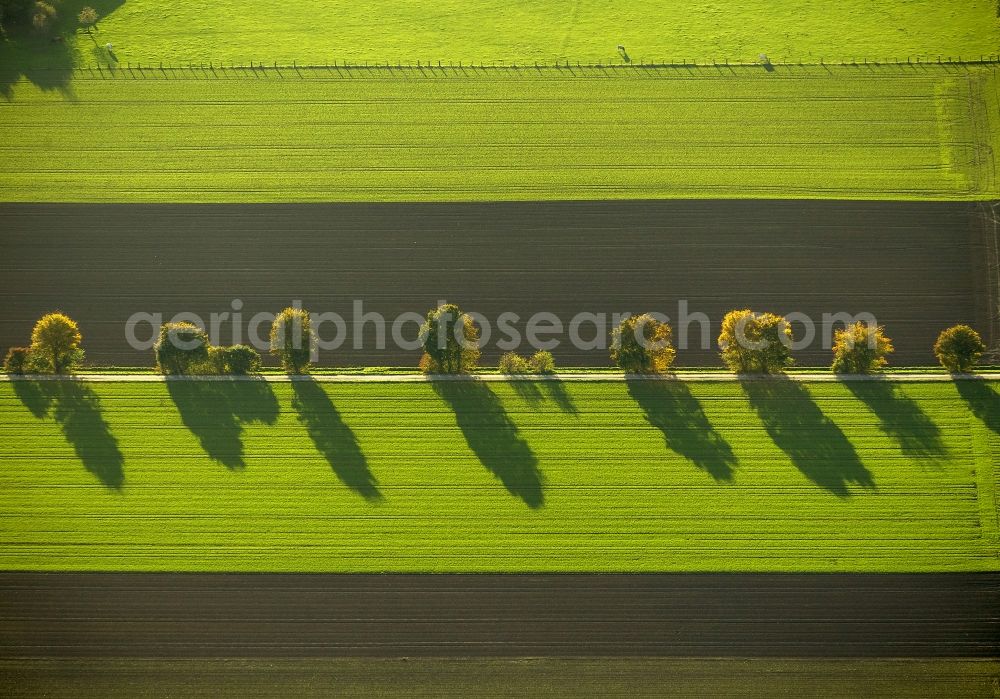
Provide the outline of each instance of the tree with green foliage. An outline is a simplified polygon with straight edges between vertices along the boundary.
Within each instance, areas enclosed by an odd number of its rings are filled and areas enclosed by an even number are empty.
[[[232,375],[254,375],[260,373],[262,365],[261,355],[253,347],[246,345],[234,345],[220,348],[221,352],[221,372]]]
[[[982,355],[986,351],[986,347],[977,331],[967,325],[959,324],[942,331],[936,341],[933,349],[934,353],[941,365],[951,373],[971,373]]]
[[[34,3],[32,18],[32,24],[34,28],[40,31],[44,30],[53,25],[58,15],[57,11],[54,5],[43,0],[39,0]]]
[[[76,322],[60,312],[44,315],[36,324],[32,332],[29,353],[29,360],[32,370],[41,373],[50,373],[61,374],[72,370],[82,362],[84,353],[81,347],[82,337]]]
[[[279,313],[272,325],[270,335],[270,349],[272,354],[278,357],[283,368],[291,374],[307,374],[316,339],[311,329],[309,312],[301,308],[287,307]]]
[[[498,369],[500,373],[511,375],[542,374],[550,374],[555,373],[555,362],[552,354],[548,351],[540,350],[529,358],[524,357],[517,353],[510,351],[503,354],[500,359]]]
[[[444,304],[428,312],[425,323],[421,326],[420,337],[424,352],[420,362],[421,372],[436,374],[459,374],[472,372],[476,369],[480,356],[479,340],[480,334],[471,317],[467,315],[456,304]]]
[[[182,375],[192,373],[200,373],[203,367],[209,359],[209,339],[204,330],[190,323],[180,322],[178,323],[166,323],[161,326],[158,338],[154,346],[157,370],[164,375]]]
[[[8,374],[15,375],[19,375],[24,374],[29,367],[30,348],[24,347],[10,347],[4,359],[4,369]]]
[[[78,20],[81,26],[89,33],[91,33],[91,28],[96,25],[99,17],[98,13],[93,7],[85,6],[80,11],[78,15]]]
[[[730,370],[736,373],[780,373],[794,362],[790,355],[792,336],[790,325],[784,317],[770,313],[757,313],[749,309],[731,311],[724,317],[718,339],[722,360]]]
[[[50,27],[55,21],[58,15],[57,6],[60,0],[0,0],[0,22],[13,24],[30,25],[40,30]]]
[[[672,328],[668,323],[660,321],[650,314],[646,313],[638,316],[625,317],[612,332],[610,354],[612,361],[626,373],[647,374],[656,374],[668,371],[677,355],[672,345]]]
[[[531,368],[527,359],[516,352],[508,351],[503,354],[500,358],[498,366],[498,371],[503,374],[512,375],[521,375],[531,373]]]
[[[545,375],[555,373],[556,367],[554,358],[551,352],[544,350],[538,350],[528,361],[529,365],[534,373]]]
[[[870,374],[878,372],[888,363],[887,355],[895,351],[890,339],[885,336],[883,327],[859,321],[834,333],[833,361],[831,367],[832,371],[841,374]]]

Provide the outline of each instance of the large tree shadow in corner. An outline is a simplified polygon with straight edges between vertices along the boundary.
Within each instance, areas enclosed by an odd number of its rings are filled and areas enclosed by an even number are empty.
[[[1000,395],[989,386],[984,380],[976,379],[960,379],[955,381],[956,388],[974,415],[984,423],[993,432],[1000,434]]]
[[[478,381],[438,381],[433,383],[435,391],[445,400],[456,415],[457,422],[470,448],[485,467],[497,477],[511,494],[521,498],[530,508],[540,508],[544,503],[542,478],[537,466],[537,459],[514,425],[498,397],[485,383]]]
[[[717,481],[731,481],[737,460],[727,441],[713,429],[698,401],[684,383],[655,380],[631,379],[626,382],[628,392],[642,409],[648,422],[659,429],[663,434],[669,448],[683,456],[708,473]]]
[[[83,466],[108,488],[120,490],[124,483],[124,458],[119,449],[117,441],[103,417],[99,396],[86,384],[70,379],[43,381],[17,380],[12,382],[16,394],[35,417],[42,418],[50,413],[53,418],[60,426],[67,440],[73,447]]]
[[[348,487],[370,501],[378,501],[383,498],[377,487],[377,481],[369,469],[366,458],[361,450],[353,431],[343,421],[328,395],[313,379],[292,380],[294,394],[292,405],[298,414],[298,419],[305,427],[316,447],[323,455],[338,478]]]
[[[774,377],[761,380],[742,380],[741,384],[753,408],[757,413],[775,444],[787,454],[793,463],[809,480],[840,497],[850,497],[849,485],[853,483],[865,488],[875,488],[873,476],[861,462],[854,448],[838,426],[822,413],[804,386],[788,379]]]
[[[846,381],[846,385],[856,398],[864,402],[880,421],[882,430],[896,440],[906,455],[918,458],[930,458],[942,456],[946,453],[938,426],[928,417],[914,400],[904,394],[896,384],[883,380],[875,379],[870,381]]]
[[[166,382],[171,397],[179,411],[183,423],[196,436],[205,452],[213,459],[234,470],[245,468],[242,438],[243,425],[255,422],[274,425],[279,413],[278,403],[270,386],[266,381],[258,379],[242,380],[179,380],[171,379]]]
[[[102,47],[108,42],[100,33],[101,21],[123,4],[125,0],[63,0],[55,4],[58,14],[54,26],[41,32],[30,27],[30,18],[26,21],[9,17],[4,26],[6,30],[6,39],[0,38],[0,95],[7,99],[12,98],[13,86],[23,77],[42,90],[55,90],[70,94],[70,84],[75,66],[74,41],[78,44],[79,53],[84,54],[89,45]],[[79,26],[77,18],[80,11],[85,5],[96,9],[100,19],[90,34],[77,30]]]

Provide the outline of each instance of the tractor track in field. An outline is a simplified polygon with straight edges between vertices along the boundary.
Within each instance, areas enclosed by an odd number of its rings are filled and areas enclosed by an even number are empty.
[[[969,323],[990,337],[987,239],[975,203],[864,202],[852,201],[669,200],[642,201],[421,204],[88,205],[82,204],[0,204],[4,256],[0,263],[0,350],[26,343],[35,319],[57,307],[80,322],[90,363],[141,367],[152,363],[152,352],[132,350],[125,341],[125,321],[135,312],[162,313],[166,320],[184,310],[208,319],[211,313],[232,312],[231,301],[241,299],[244,323],[258,312],[275,312],[297,300],[313,312],[335,311],[348,319],[348,340],[340,349],[322,354],[320,364],[416,366],[419,352],[377,348],[375,326],[366,323],[357,349],[351,321],[354,301],[390,320],[407,311],[422,314],[445,298],[495,321],[503,311],[517,313],[523,338],[526,319],[536,312],[554,312],[566,325],[575,314],[662,311],[676,321],[681,301],[709,318],[712,342],[725,311],[744,307],[786,313],[798,311],[820,321],[824,313],[873,313],[895,343],[894,365],[933,364],[931,348],[939,330],[957,322]],[[606,350],[574,350],[564,329],[554,353],[560,366],[598,366],[607,363]],[[719,366],[715,347],[679,349],[679,366]],[[801,366],[828,364],[819,332],[813,346],[796,354]],[[500,352],[487,342],[483,363],[494,363]],[[219,341],[234,342],[226,320]],[[700,323],[691,324],[691,337],[700,344]],[[579,335],[591,340],[595,329],[585,325]]]
[[[996,657],[1000,649],[1000,576],[994,574],[869,575],[853,574],[819,575],[376,575],[47,573],[0,572],[0,658],[89,657],[201,658],[212,657],[510,657],[514,656],[811,657]]]

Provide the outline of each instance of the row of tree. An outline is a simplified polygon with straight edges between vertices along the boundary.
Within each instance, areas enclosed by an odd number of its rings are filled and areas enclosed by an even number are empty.
[[[781,373],[795,362],[791,355],[792,333],[789,322],[781,316],[744,309],[729,312],[723,320],[718,341],[722,360],[733,373]],[[164,375],[211,374],[249,375],[261,372],[262,356],[250,345],[212,346],[204,329],[189,323],[167,323],[161,326],[154,348],[157,370]],[[426,374],[462,374],[476,371],[480,357],[480,333],[472,318],[452,303],[430,310],[420,330],[423,353],[418,367]],[[43,316],[33,328],[30,346],[9,348],[4,366],[7,373],[69,373],[83,362],[82,336],[76,322],[58,311]],[[612,362],[626,373],[655,374],[669,372],[676,357],[671,326],[649,314],[625,317],[612,333],[610,355]],[[882,370],[894,348],[883,327],[858,322],[834,333],[832,371],[845,374],[870,374]],[[278,313],[270,331],[270,350],[289,374],[307,374],[316,342],[307,310],[289,307]],[[953,373],[970,373],[986,349],[979,334],[968,325],[957,325],[940,332],[933,351],[943,367]],[[551,352],[540,351],[527,358],[509,351],[500,358],[499,370],[506,374],[552,374],[557,369]]]
[[[154,348],[157,370],[164,375],[183,375],[190,374],[211,375],[215,374],[244,375],[260,373],[262,359],[258,351],[249,345],[213,346],[204,330],[191,323],[167,323],[162,325]],[[277,356],[283,368],[289,373],[300,374],[307,372],[310,361],[310,354],[315,343],[308,312],[302,309],[289,307],[278,314],[272,325],[270,335],[270,352]]]
[[[718,342],[722,361],[734,373],[781,373],[795,362],[791,355],[792,333],[790,323],[783,316],[744,309],[729,312],[723,319]],[[663,373],[672,366],[676,353],[672,345],[672,327],[647,314],[624,319],[613,332],[611,358],[618,367],[629,373]],[[841,374],[873,374],[888,364],[888,357],[895,349],[881,326],[858,322],[835,332],[831,370]],[[951,373],[970,373],[986,349],[980,335],[968,325],[956,325],[941,332],[934,346],[934,353],[941,365]]]

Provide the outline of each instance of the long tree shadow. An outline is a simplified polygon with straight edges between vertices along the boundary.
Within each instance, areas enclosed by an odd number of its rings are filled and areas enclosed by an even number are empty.
[[[255,422],[274,425],[279,413],[279,406],[270,385],[265,380],[167,380],[168,391],[180,414],[183,423],[196,436],[205,452],[213,459],[234,470],[245,468],[242,438],[243,425]]]
[[[73,447],[83,466],[108,488],[120,490],[124,483],[124,458],[118,447],[117,441],[103,417],[99,396],[86,384],[69,379],[54,381],[38,381],[18,380],[13,382],[15,393],[35,417],[42,418],[51,413],[52,418],[59,424],[67,440]]]
[[[14,391],[20,401],[27,407],[34,417],[41,419],[47,415],[54,398],[52,388],[46,385],[51,382],[18,379],[10,382]]]
[[[873,476],[862,463],[854,448],[838,426],[823,414],[803,385],[790,380],[775,377],[764,380],[746,380],[740,381],[752,407],[757,413],[775,444],[787,454],[793,463],[809,480],[840,497],[850,497],[849,484],[856,484],[864,488],[875,488]]]
[[[539,409],[544,399],[537,381],[516,379],[509,382],[515,393],[533,409]]]
[[[644,412],[647,421],[662,432],[668,447],[710,474],[717,481],[731,481],[737,460],[729,444],[710,424],[700,404],[687,386],[680,382],[635,379],[626,382],[628,392]]]
[[[448,404],[455,414],[457,422],[470,448],[485,467],[497,477],[511,494],[517,496],[533,509],[544,506],[544,498],[542,478],[537,465],[537,458],[518,432],[498,397],[485,383],[477,381],[438,381],[433,384],[435,390]]]
[[[563,381],[552,379],[540,382],[543,390],[548,396],[550,400],[554,401],[561,411],[574,415],[579,415],[579,410],[566,388]]]
[[[552,401],[563,412],[575,415],[580,412],[564,386],[563,381],[547,379],[545,380],[514,380],[509,383],[518,395],[534,409],[538,409],[547,400]]]
[[[964,379],[955,381],[956,388],[974,415],[984,423],[993,432],[1000,434],[1000,395],[989,386],[985,381],[977,379]]]
[[[337,477],[348,487],[370,501],[378,501],[383,499],[371,470],[352,430],[346,425],[325,391],[313,379],[306,379],[292,381],[294,396],[292,405],[298,414],[298,419],[305,427],[316,447],[324,456]]]
[[[845,383],[854,396],[866,404],[871,411],[879,418],[882,430],[896,440],[906,455],[919,458],[938,457],[946,454],[939,427],[933,422],[913,399],[903,393],[898,386],[888,381],[873,380],[871,381],[849,381]]]

